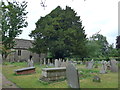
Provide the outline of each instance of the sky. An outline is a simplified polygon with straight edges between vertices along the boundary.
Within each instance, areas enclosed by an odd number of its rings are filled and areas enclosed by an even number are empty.
[[[43,1],[45,1],[45,5],[47,5],[47,7],[45,9],[41,6],[41,0],[29,0],[24,0],[27,1],[28,2],[26,10],[28,12],[27,16],[28,26],[27,28],[23,28],[23,33],[18,37],[16,38],[25,39],[32,39],[27,35],[29,35],[31,31],[35,29],[35,24],[41,16],[44,16],[48,14],[54,9],[58,6],[62,6],[60,7],[65,8],[67,4],[67,6],[69,6],[77,12],[77,15],[81,17],[80,18],[82,21],[83,27],[84,25],[85,33],[86,33],[88,38],[99,31],[101,32],[98,34],[101,34],[107,37],[107,40],[109,43],[110,44],[114,43],[115,46],[116,40],[116,36],[118,36],[118,3],[120,0],[84,0],[49,0],[42,0]],[[18,0],[16,1],[22,2],[23,0]]]

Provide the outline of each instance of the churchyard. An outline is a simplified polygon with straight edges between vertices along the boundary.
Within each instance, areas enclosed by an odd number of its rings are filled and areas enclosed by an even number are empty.
[[[59,64],[60,60],[55,60],[55,62],[50,64],[49,59],[46,64],[44,59],[42,64],[34,63],[34,65],[30,66],[30,63],[24,62],[13,62],[15,63],[9,62],[5,62],[2,69],[3,73],[6,77],[9,80],[16,84],[18,87],[23,88],[118,88],[118,67],[117,69],[118,62],[115,61],[117,60],[113,60],[109,62],[105,61],[101,61],[95,62],[94,60],[88,61],[83,63],[82,61],[74,61],[65,60],[67,61],[61,60],[61,65],[60,62]],[[22,71],[22,75],[21,72],[21,70]],[[18,73],[19,71],[20,73]],[[111,62],[113,63],[110,63]]]

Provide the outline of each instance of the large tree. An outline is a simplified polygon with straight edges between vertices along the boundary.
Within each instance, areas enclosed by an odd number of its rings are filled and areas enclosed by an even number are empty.
[[[11,51],[11,48],[13,48],[15,44],[14,40],[16,36],[20,35],[22,32],[22,28],[27,26],[26,18],[27,18],[26,16],[28,12],[25,11],[27,10],[25,10],[27,6],[27,2],[23,1],[24,2],[20,3],[16,1],[11,2],[7,0],[6,2],[2,1],[2,21],[1,19],[2,25],[2,42],[3,46],[1,51],[2,51],[3,60],[4,59],[6,59],[8,55]]]
[[[107,41],[106,37],[100,34],[94,34],[94,36],[93,34],[91,38],[90,36],[90,40],[88,40],[87,46],[89,51],[87,52],[89,53],[88,56],[92,57],[96,57],[107,56],[108,55],[109,43]]]
[[[84,27],[82,26],[82,22],[79,16],[77,16],[77,13],[70,7],[66,6],[66,9],[63,9],[59,6],[56,8],[49,14],[44,17],[42,17],[37,21],[35,30],[32,31],[30,35],[32,38],[33,36],[35,41],[34,41],[32,50],[38,53],[44,53],[51,52],[54,58],[62,58],[72,56],[82,57],[86,56],[86,49],[85,45],[86,41],[86,37]]]

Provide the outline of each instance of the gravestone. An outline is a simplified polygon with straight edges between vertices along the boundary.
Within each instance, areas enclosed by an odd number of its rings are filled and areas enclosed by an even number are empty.
[[[48,59],[48,65],[50,65],[50,59]]]
[[[46,59],[44,57],[44,65],[46,65]]]
[[[100,71],[101,74],[107,73],[107,62],[106,61],[102,61],[101,65],[102,63],[102,67]]]
[[[61,67],[66,67],[66,63],[63,59],[63,62],[61,62]]]
[[[72,88],[80,88],[79,80],[79,76],[78,71],[73,64],[70,63],[66,68],[66,73],[67,81],[68,85]]]
[[[28,67],[33,67],[34,66],[33,61],[34,60],[30,59],[32,60],[28,59]]]
[[[49,66],[54,66],[53,63],[50,63]]]
[[[111,66],[110,61],[108,61],[107,64],[107,70],[110,70]]]
[[[93,67],[94,61],[88,61],[87,64],[88,62],[87,69],[92,69]]]
[[[118,72],[118,66],[115,64],[117,64],[116,60],[112,60],[110,61],[111,63],[111,68],[110,66],[111,72]]]
[[[59,63],[58,59],[55,59],[55,67],[59,67]]]
[[[58,67],[60,67],[62,62],[61,61],[63,60],[59,59],[58,62]]]

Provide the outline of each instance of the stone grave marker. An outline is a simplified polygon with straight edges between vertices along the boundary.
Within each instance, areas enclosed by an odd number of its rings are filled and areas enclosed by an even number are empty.
[[[79,80],[79,76],[78,71],[73,64],[70,63],[66,68],[66,73],[67,81],[68,85],[72,88],[80,88]]]
[[[44,57],[44,65],[46,65],[46,59]]]
[[[61,61],[63,60],[59,59],[58,62],[58,67],[60,67],[62,62]]]
[[[48,59],[48,63],[46,64],[50,65],[50,59]]]
[[[58,59],[55,59],[55,67],[59,67],[59,63]]]
[[[32,60],[28,59],[28,67],[33,67],[34,66],[33,61],[34,60],[30,59]]]
[[[66,67],[66,63],[63,59],[63,62],[61,62],[61,67]]]
[[[107,73],[107,62],[105,61],[102,62],[102,67],[100,71],[101,74]]]
[[[111,65],[109,60],[107,63],[107,70],[110,70]]]
[[[111,68],[110,66],[111,72],[118,72],[118,66],[115,64],[117,64],[116,60],[112,60],[110,61],[111,63]]]
[[[86,62],[88,63],[87,69],[92,69],[93,67],[94,61],[90,61]]]

